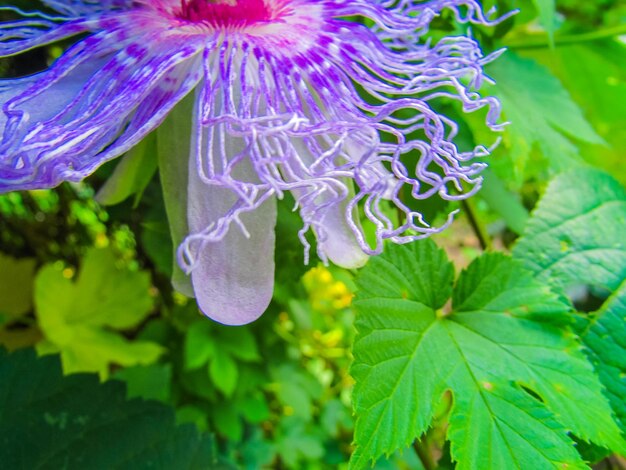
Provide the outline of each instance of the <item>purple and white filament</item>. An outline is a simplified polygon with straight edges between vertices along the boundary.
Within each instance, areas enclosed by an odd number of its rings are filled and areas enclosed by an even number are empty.
[[[105,162],[126,152],[157,127],[186,95],[194,96],[189,154],[171,155],[187,172],[187,236],[178,249],[179,264],[189,275],[200,308],[210,317],[225,324],[244,324],[260,316],[271,300],[273,287],[276,199],[288,191],[294,196],[303,224],[300,237],[307,250],[306,232],[315,233],[319,257],[347,268],[361,267],[370,255],[381,253],[385,239],[402,244],[441,230],[430,226],[405,203],[407,194],[419,200],[436,195],[445,199],[464,199],[479,189],[483,164],[474,160],[489,153],[484,146],[462,153],[453,142],[458,129],[454,121],[436,111],[432,103],[441,98],[456,101],[466,113],[487,107],[487,126],[498,131],[499,104],[496,99],[479,95],[484,65],[498,55],[484,56],[477,42],[469,36],[446,37],[435,42],[424,39],[433,19],[448,10],[459,23],[492,24],[476,0],[135,0],[43,0],[61,16],[28,15],[27,19],[0,24],[0,57],[6,57],[68,37],[87,33],[47,70],[31,77],[0,80],[0,192],[54,187],[63,181],[80,181]],[[369,224],[374,235],[366,239],[365,226]]]

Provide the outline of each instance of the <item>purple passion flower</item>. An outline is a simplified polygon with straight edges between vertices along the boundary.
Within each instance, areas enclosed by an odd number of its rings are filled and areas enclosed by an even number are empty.
[[[380,253],[385,239],[404,244],[442,229],[430,227],[418,212],[405,205],[406,197],[460,199],[477,191],[483,164],[472,160],[488,153],[482,146],[463,153],[452,143],[458,129],[454,121],[437,111],[433,102],[442,97],[457,101],[465,113],[487,107],[487,125],[497,131],[499,106],[495,99],[478,95],[485,64],[496,56],[484,56],[477,42],[467,35],[424,40],[432,20],[443,13],[462,23],[492,24],[475,0],[43,0],[58,16],[23,12],[27,19],[0,24],[0,57],[10,56],[78,34],[81,38],[45,71],[32,76],[0,80],[0,192],[54,187],[64,181],[81,181],[105,162],[125,153],[156,128],[187,94],[192,98],[190,150],[171,155],[170,165],[184,172],[187,186],[163,189],[186,193],[187,236],[178,249],[178,263],[189,276],[200,310],[216,321],[232,325],[250,323],[266,310],[273,292],[276,200],[289,190],[304,223],[299,235],[307,251],[306,232],[314,232],[320,258],[346,268],[362,267],[368,256]]]

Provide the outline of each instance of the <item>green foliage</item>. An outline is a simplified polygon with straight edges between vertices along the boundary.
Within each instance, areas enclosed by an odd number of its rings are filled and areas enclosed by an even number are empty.
[[[487,202],[491,210],[497,213],[506,223],[509,228],[516,234],[521,235],[523,231],[529,216],[528,212],[516,195],[507,190],[505,183],[493,172],[486,170],[483,185],[480,193],[480,197]]]
[[[505,143],[512,161],[507,162],[506,169],[498,168],[507,178],[514,177],[521,181],[528,174],[535,176],[537,164],[529,159],[536,146],[540,151],[540,169],[545,168],[546,162],[552,169],[563,170],[580,160],[578,147],[570,139],[597,144],[603,142],[585,119],[580,109],[560,83],[547,69],[532,60],[523,58],[511,51],[489,66],[488,73],[496,80],[497,86],[493,88],[502,103],[506,118],[511,124],[505,137]]]
[[[212,438],[198,433],[191,425],[175,426],[173,409],[157,402],[138,400],[126,401],[123,383],[112,381],[100,384],[97,376],[85,374],[62,376],[59,358],[50,356],[37,359],[32,349],[9,354],[0,351],[0,424],[0,460],[4,467],[13,469],[56,468],[76,469],[83,468],[99,469],[112,468],[195,469],[228,468],[218,463]]]
[[[67,277],[71,272],[56,264],[46,265],[37,274],[34,297],[39,325],[47,340],[47,344],[42,345],[42,351],[60,351],[65,372],[92,371],[106,377],[110,363],[128,366],[154,362],[164,351],[158,344],[140,341],[131,342],[107,328],[129,329],[137,326],[149,313],[154,303],[149,293],[150,281],[148,274],[117,268],[114,253],[107,249],[92,249],[86,254],[75,283]]]
[[[553,42],[554,32],[556,28],[556,4],[555,0],[533,0],[533,4],[534,3],[539,13],[539,19],[542,25],[548,33],[550,38],[550,41]]]
[[[357,279],[359,289],[356,302],[358,335],[354,347],[355,362],[352,371],[355,378],[354,402],[357,415],[355,438],[357,449],[352,458],[353,467],[361,468],[366,462],[409,444],[427,430],[438,402],[448,389],[452,392],[454,405],[451,411],[448,436],[452,444],[452,455],[460,468],[554,468],[566,464],[574,468],[585,467],[566,434],[569,429],[579,436],[614,449],[624,449],[620,434],[591,365],[586,360],[567,325],[569,308],[518,263],[502,255],[490,254],[477,259],[459,278],[453,290],[453,267],[432,242],[417,242],[411,246],[388,247],[384,254],[370,262]],[[416,404],[413,398],[419,395],[422,399]]]
[[[185,345],[185,362],[187,368],[194,369],[208,364],[209,375],[217,388],[227,396],[232,396],[237,385],[239,374],[237,363],[237,359],[246,362],[254,362],[260,360],[255,339],[249,330],[243,329],[234,329],[216,325],[203,320],[191,325],[187,333]]]
[[[211,468],[218,459],[244,469],[273,468],[316,470],[358,468],[401,469],[575,468],[611,466],[625,450],[620,431],[626,434],[626,289],[626,206],[624,152],[626,145],[626,46],[617,37],[626,33],[626,9],[620,0],[486,0],[482,7],[496,6],[501,13],[520,7],[520,13],[493,28],[471,27],[485,54],[506,47],[504,55],[487,67],[494,82],[480,91],[500,96],[506,125],[501,143],[488,158],[483,189],[469,203],[445,202],[446,210],[462,209],[451,228],[434,238],[445,253],[428,241],[402,247],[390,246],[359,273],[317,264],[314,237],[310,236],[312,262],[306,267],[298,232],[303,224],[289,195],[278,204],[275,296],[266,314],[255,324],[235,329],[211,323],[195,307],[188,279],[173,260],[173,253],[187,231],[185,210],[191,98],[181,103],[159,129],[118,161],[105,165],[86,182],[40,191],[0,194],[0,344],[11,350],[32,346],[41,353],[59,352],[65,375],[61,377],[57,356],[35,359],[31,352],[0,356],[0,468]],[[484,134],[481,112],[466,116],[456,103],[443,99],[428,102],[458,122],[457,146],[464,150],[495,138]],[[69,44],[56,44],[0,61],[0,74],[25,75],[45,68]],[[424,41],[468,32],[468,25],[454,25],[449,10],[436,19]],[[399,194],[432,225],[441,224],[442,201],[436,197],[416,203]],[[350,307],[357,274],[359,287],[352,378],[355,311]],[[28,12],[42,7],[36,0],[10,1]],[[476,234],[501,253],[482,254]],[[94,375],[66,375],[74,371],[98,372],[102,385]],[[387,207],[381,208],[390,219],[398,216]],[[2,20],[18,16],[1,10]]]
[[[581,168],[563,174],[552,181],[534,213],[522,238],[515,247],[514,256],[523,260],[528,268],[535,272],[540,280],[563,287],[579,284],[601,286],[608,289],[616,289],[626,277],[626,239],[623,234],[626,223],[626,190],[608,174],[591,168]]]
[[[594,313],[582,324],[580,333],[583,343],[587,346],[590,359],[597,371],[602,382],[606,388],[608,396],[623,433],[626,433],[626,402],[624,398],[626,394],[626,345],[623,340],[626,336],[626,323],[624,316],[626,309],[626,280],[622,284],[598,311]]]
[[[180,163],[188,161],[190,149],[191,121],[187,118],[193,113],[193,100],[189,97],[179,103],[170,113],[163,123],[156,131],[158,166],[171,238],[174,250],[179,246],[188,232],[186,212],[188,171],[187,165]],[[172,255],[172,282],[178,291],[189,296],[193,296],[193,290],[189,279],[176,263],[176,256]]]
[[[132,398],[138,397],[145,399],[152,399],[167,402],[170,398],[171,394],[172,368],[170,364],[152,364],[145,366],[134,366],[121,369],[114,374],[114,378],[124,381],[127,386],[127,397]]]
[[[558,48],[554,50],[538,49],[523,52],[546,66],[562,82],[579,105],[600,136],[610,146],[583,146],[581,153],[584,159],[596,166],[610,172],[624,184],[626,184],[626,176],[623,171],[623,149],[626,145],[626,116],[623,110],[626,106],[626,70],[623,65],[626,61],[626,46],[611,40],[587,44],[576,44]]]

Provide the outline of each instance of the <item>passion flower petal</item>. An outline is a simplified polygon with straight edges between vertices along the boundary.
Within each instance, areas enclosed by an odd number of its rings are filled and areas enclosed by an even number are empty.
[[[430,226],[405,198],[459,199],[470,196],[480,188],[485,145],[461,152],[454,142],[459,126],[440,111],[439,100],[453,101],[466,113],[486,108],[486,126],[498,131],[499,102],[479,94],[484,65],[497,57],[499,51],[486,56],[472,36],[452,36],[433,41],[425,39],[433,20],[447,10],[457,22],[489,25],[496,22],[475,0],[214,0],[45,0],[60,16],[30,15],[26,20],[0,24],[0,56],[13,55],[69,36],[84,35],[46,71],[33,77],[0,81],[0,191],[49,187],[84,178],[104,162],[127,151],[163,121],[168,113],[188,94],[195,104],[188,118],[192,129],[189,155],[174,152],[166,167],[169,174],[175,164],[190,168],[187,196],[175,199],[187,204],[187,222],[171,221],[176,227],[188,227],[189,233],[178,249],[180,266],[189,274],[201,309],[212,318],[232,325],[253,320],[265,310],[272,294],[275,199],[291,191],[304,224],[300,236],[306,246],[306,231],[316,234],[319,257],[349,268],[361,266],[369,256],[381,253],[385,239],[404,244],[443,229]]]

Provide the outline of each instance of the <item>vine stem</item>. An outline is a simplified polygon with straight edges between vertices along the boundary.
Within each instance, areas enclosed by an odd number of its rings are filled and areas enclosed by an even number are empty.
[[[425,470],[436,470],[436,464],[432,457],[430,452],[425,444],[418,439],[413,442],[413,447]]]
[[[492,247],[491,238],[488,233],[487,229],[482,223],[477,215],[477,212],[472,201],[468,199],[463,199],[461,203],[464,212],[474,232],[478,239],[480,245],[483,250],[490,250]]]
[[[582,43],[596,41],[611,38],[622,35],[626,35],[626,24],[610,28],[602,29],[595,31],[586,33],[560,36],[554,38],[554,45],[557,46]],[[507,48],[516,49],[523,49],[544,48],[552,46],[549,38],[541,38],[537,39],[514,40],[505,44]]]

